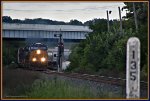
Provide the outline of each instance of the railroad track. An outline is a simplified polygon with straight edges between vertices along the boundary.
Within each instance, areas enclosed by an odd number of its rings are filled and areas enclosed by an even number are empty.
[[[118,78],[109,77],[96,75],[83,74],[77,73],[68,73],[53,71],[47,70],[42,72],[47,74],[51,75],[49,74],[54,74],[62,76],[66,76],[67,77],[80,79],[87,80],[91,81],[96,82],[104,83],[114,85],[125,87],[126,85],[126,79]],[[148,83],[144,81],[141,81],[140,83],[140,87],[143,89],[148,89]]]

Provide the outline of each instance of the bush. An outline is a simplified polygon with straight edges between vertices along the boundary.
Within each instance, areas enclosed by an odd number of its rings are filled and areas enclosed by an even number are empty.
[[[113,28],[112,32],[106,33],[108,32],[100,32],[102,33],[96,32],[92,33],[87,36],[86,40],[81,43],[76,47],[71,51],[73,51],[70,56],[71,65],[70,65],[69,69],[76,72],[83,72],[85,71],[86,73],[90,71],[94,72],[98,72],[101,69],[110,69],[108,70],[114,69],[123,73],[126,71],[126,50],[127,42],[130,37],[138,37],[140,40],[142,45],[141,46],[141,71],[142,69],[142,68],[148,66],[146,62],[147,57],[146,59],[145,57],[147,53],[146,49],[148,47],[143,44],[147,42],[144,40],[143,40],[145,37],[145,35],[138,34],[140,33],[140,31],[137,33],[134,32],[132,28],[124,30],[122,34],[120,34],[119,29],[117,29]],[[143,70],[143,72],[147,72],[145,71]],[[146,75],[146,73],[143,74]],[[145,32],[146,34],[146,31]]]
[[[18,48],[22,47],[22,45],[23,47],[25,43],[24,42],[16,41],[3,41],[3,45],[2,56],[3,65],[9,65],[13,60],[16,64],[17,62],[17,58]]]

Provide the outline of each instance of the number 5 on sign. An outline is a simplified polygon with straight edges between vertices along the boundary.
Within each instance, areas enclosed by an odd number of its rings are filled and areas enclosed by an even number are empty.
[[[139,39],[135,37],[131,37],[131,39],[130,37],[127,43],[127,53],[126,68],[126,97],[129,98],[140,98],[140,43]]]

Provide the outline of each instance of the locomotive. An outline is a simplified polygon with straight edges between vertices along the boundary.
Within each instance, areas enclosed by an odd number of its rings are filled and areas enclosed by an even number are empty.
[[[35,68],[33,69],[38,69],[43,70],[48,68],[50,60],[49,61],[48,55],[48,51],[47,53],[48,48],[45,44],[39,43],[35,43],[28,45],[23,48],[19,48],[18,51],[18,64],[22,67],[24,67],[32,69]]]

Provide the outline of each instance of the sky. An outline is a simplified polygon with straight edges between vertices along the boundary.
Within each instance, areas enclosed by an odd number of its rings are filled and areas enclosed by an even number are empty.
[[[51,2],[39,2],[35,1],[37,2],[2,2],[2,15],[5,16],[9,16],[13,19],[19,19],[23,20],[26,18],[32,19],[36,18],[40,18],[53,20],[60,21],[68,22],[71,20],[77,19],[78,20],[84,23],[85,22],[89,20],[91,20],[95,18],[102,18],[107,19],[107,15],[106,11],[112,11],[112,13],[108,15],[110,20],[115,19],[119,19],[119,14],[118,7],[123,8],[121,7],[125,6],[123,2],[102,2],[98,1],[92,2],[93,1],[81,2],[63,2]],[[121,11],[121,16],[125,16],[126,14],[126,12],[125,11]]]

